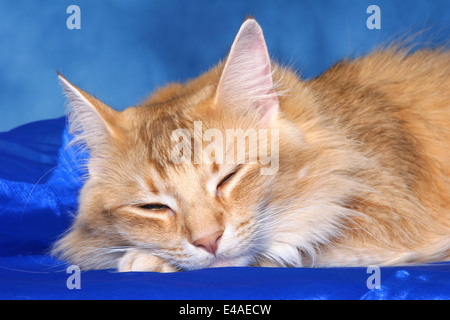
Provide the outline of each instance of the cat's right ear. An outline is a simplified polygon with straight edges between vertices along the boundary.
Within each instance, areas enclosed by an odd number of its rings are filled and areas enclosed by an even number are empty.
[[[72,84],[58,72],[58,78],[65,93],[70,102],[67,109],[67,114],[70,126],[70,133],[74,135],[74,143],[81,142],[85,144],[90,151],[92,156],[105,145],[110,137],[114,137],[117,133],[114,124],[119,112],[112,109],[102,102]]]

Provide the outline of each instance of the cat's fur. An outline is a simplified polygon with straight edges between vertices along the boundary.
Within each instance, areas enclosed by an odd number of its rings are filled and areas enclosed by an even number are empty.
[[[252,19],[247,19],[241,28],[226,60],[198,78],[183,84],[171,84],[158,90],[139,106],[117,112],[59,76],[63,87],[71,102],[70,119],[75,139],[84,142],[90,151],[89,176],[81,192],[78,215],[71,229],[55,244],[54,253],[84,269],[117,268],[121,271],[176,271],[218,266],[350,266],[414,264],[450,260],[450,54],[444,50],[420,50],[410,53],[400,49],[381,50],[351,61],[342,61],[312,81],[303,81],[291,70],[270,61],[260,26]],[[181,127],[193,132],[193,121],[202,121],[203,129],[254,128],[279,129],[279,169],[275,175],[260,175],[261,164],[244,164],[225,184],[215,187],[235,168],[231,165],[211,164],[174,164],[170,157],[172,132]],[[171,208],[163,210],[149,210],[140,206],[158,202]]]

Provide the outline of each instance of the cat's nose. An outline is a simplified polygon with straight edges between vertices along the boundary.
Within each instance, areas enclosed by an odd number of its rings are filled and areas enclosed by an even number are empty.
[[[203,249],[212,254],[215,255],[218,248],[218,245],[219,241],[223,234],[223,230],[218,230],[206,236],[199,238],[194,241],[193,240],[193,245]]]

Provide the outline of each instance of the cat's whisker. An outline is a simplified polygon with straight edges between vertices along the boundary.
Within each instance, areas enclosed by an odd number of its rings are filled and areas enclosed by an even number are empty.
[[[39,184],[44,178],[55,170],[63,166],[69,165],[72,163],[79,161],[79,159],[76,159],[74,160],[61,163],[53,167],[44,173],[36,182],[31,189],[26,199],[21,215],[23,216],[23,214],[24,214],[31,197],[36,188]]]

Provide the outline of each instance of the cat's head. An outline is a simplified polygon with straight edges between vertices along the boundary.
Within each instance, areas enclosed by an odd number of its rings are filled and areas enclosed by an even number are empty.
[[[261,29],[254,19],[247,19],[239,30],[226,61],[200,77],[185,84],[173,84],[160,89],[141,105],[118,112],[73,85],[60,75],[60,81],[70,102],[69,118],[74,139],[85,144],[91,154],[88,166],[89,175],[81,194],[79,212],[76,226],[83,229],[86,237],[94,236],[99,247],[108,246],[133,248],[154,254],[179,269],[192,269],[223,265],[239,266],[253,264],[270,241],[273,219],[267,213],[276,199],[279,207],[284,201],[283,188],[295,188],[291,175],[295,175],[301,163],[302,151],[302,133],[285,119],[280,108],[280,96],[274,83],[281,74],[274,74]]]

